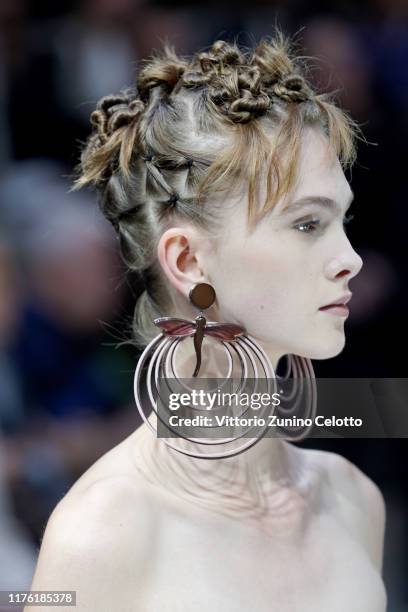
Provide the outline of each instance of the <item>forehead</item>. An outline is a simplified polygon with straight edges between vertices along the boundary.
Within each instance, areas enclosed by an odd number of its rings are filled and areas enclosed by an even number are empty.
[[[340,163],[334,152],[328,148],[328,142],[325,136],[315,129],[309,128],[305,130],[300,149],[299,160],[295,183],[292,189],[275,207],[275,214],[281,215],[293,210],[299,211],[302,207],[314,203],[320,206],[326,206],[331,209],[346,208],[351,202],[353,195]]]

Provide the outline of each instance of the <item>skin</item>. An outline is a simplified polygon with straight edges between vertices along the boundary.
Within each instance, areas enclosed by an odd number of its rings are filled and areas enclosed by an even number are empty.
[[[223,460],[201,461],[171,451],[143,426],[95,463],[74,485],[51,515],[45,532],[32,589],[76,589],[79,610],[130,610],[134,611],[179,610],[246,610],[290,612],[385,610],[386,600],[381,574],[385,513],[384,501],[376,485],[347,460],[333,453],[301,449],[281,439],[264,438],[243,454]],[[317,360],[336,356],[345,345],[344,319],[317,310],[347,292],[349,281],[361,270],[362,262],[344,232],[342,220],[351,192],[337,159],[329,151],[319,132],[309,131],[304,139],[295,190],[249,233],[244,196],[232,203],[234,212],[227,217],[224,234],[215,240],[203,238],[195,229],[184,225],[168,229],[161,238],[157,253],[180,307],[179,316],[193,315],[187,300],[189,289],[195,282],[211,282],[218,296],[209,319],[240,324],[261,343],[275,368],[281,356],[290,352]],[[341,206],[337,215],[313,208],[283,219],[280,215],[286,204],[310,195],[331,198]],[[210,357],[203,342],[203,376],[223,371],[221,354]],[[177,368],[190,377],[195,358],[193,342],[186,343]],[[317,235],[306,235],[297,226],[309,211],[308,219],[319,217],[323,226]]]

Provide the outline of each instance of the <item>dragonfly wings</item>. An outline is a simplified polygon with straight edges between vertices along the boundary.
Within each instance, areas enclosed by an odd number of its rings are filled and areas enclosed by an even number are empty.
[[[154,320],[154,324],[163,329],[166,334],[172,336],[190,336],[194,335],[197,329],[197,325],[195,321],[190,321],[179,318],[166,317],[162,317]],[[204,335],[209,335],[224,341],[231,341],[245,333],[245,330],[241,327],[235,324],[226,324],[214,322],[205,323]]]
[[[167,335],[176,336],[189,336],[194,335],[196,329],[196,325],[194,321],[190,321],[179,318],[162,317],[154,320],[154,324],[161,328],[165,331]]]
[[[211,322],[206,324],[205,329],[205,335],[210,335],[214,337],[218,338],[222,340],[229,341],[234,340],[235,338],[244,334],[245,330],[241,327],[235,324],[227,324],[211,323]]]

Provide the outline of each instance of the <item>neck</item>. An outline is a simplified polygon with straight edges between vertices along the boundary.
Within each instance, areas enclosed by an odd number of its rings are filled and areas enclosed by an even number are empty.
[[[154,436],[144,424],[136,431],[135,446],[137,454],[136,467],[151,484],[165,489],[182,501],[231,518],[254,520],[258,526],[264,517],[285,520],[297,510],[304,514],[306,496],[310,488],[300,450],[283,440],[276,438],[263,438],[248,450],[236,456],[220,459],[198,459],[179,453]],[[183,447],[190,448],[187,442]],[[152,415],[148,420],[153,423]]]
[[[288,500],[300,502],[303,508],[307,484],[300,450],[280,438],[262,438],[244,452],[230,457],[215,459],[194,458],[170,448],[163,440],[156,438],[144,423],[136,433],[137,466],[144,476],[154,484],[168,489],[179,497],[192,502],[207,509],[242,518],[243,516],[259,518],[267,510],[269,515],[272,507],[278,513],[288,509]],[[192,343],[183,342],[179,346],[176,368],[179,377],[191,378],[195,363],[195,354]],[[203,359],[199,377],[216,378],[220,371],[225,355],[213,351],[211,359],[207,359],[203,350]],[[203,452],[203,446],[183,439],[168,438],[170,442],[185,450]],[[281,355],[263,345],[275,371]],[[157,431],[157,418],[153,412],[148,419]],[[239,440],[240,444],[249,438]],[[222,445],[217,446],[218,451]]]

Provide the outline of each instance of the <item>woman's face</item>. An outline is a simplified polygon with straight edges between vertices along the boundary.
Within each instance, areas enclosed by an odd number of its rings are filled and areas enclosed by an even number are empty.
[[[279,359],[282,355],[293,354],[314,359],[328,359],[340,353],[345,344],[344,325],[347,317],[318,309],[336,301],[350,291],[349,282],[362,268],[362,259],[351,246],[342,224],[353,195],[337,158],[328,154],[326,138],[317,131],[309,128],[305,133],[302,143],[298,171],[298,179],[288,199],[279,201],[273,210],[261,220],[252,232],[247,229],[247,203],[244,196],[229,210],[225,220],[225,232],[218,240],[216,249],[205,254],[205,273],[216,291],[220,320],[239,324],[267,350],[271,358]]]

